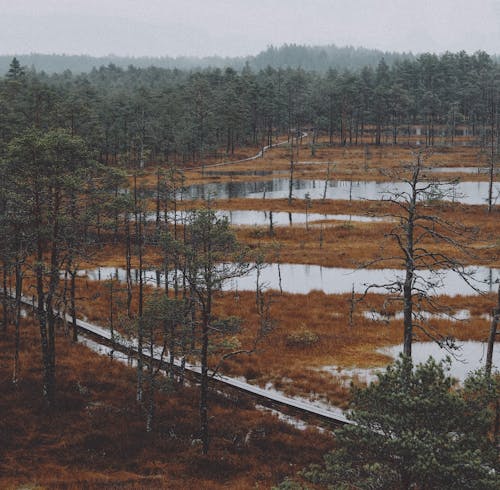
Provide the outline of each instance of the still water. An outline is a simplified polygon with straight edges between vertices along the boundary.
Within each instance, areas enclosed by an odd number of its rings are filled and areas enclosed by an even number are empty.
[[[307,222],[312,224],[315,222],[329,220],[348,222],[387,222],[391,218],[346,214],[331,214],[296,212],[286,212],[247,210],[217,210],[215,214],[219,217],[226,217],[230,224],[237,226],[268,226],[272,223],[273,226],[284,226],[301,225]],[[182,211],[177,213],[177,221],[181,222],[191,213]],[[145,218],[149,221],[156,221],[156,213],[148,213]],[[173,213],[167,213],[167,219],[173,223],[174,217]],[[160,212],[160,219],[164,220],[164,214]]]
[[[292,194],[294,198],[303,199],[308,195],[312,199],[319,199],[324,198],[338,200],[372,200],[387,199],[397,193],[408,192],[409,186],[402,182],[391,182],[332,180],[325,184],[325,180],[303,180],[294,180]],[[199,199],[229,199],[233,198],[276,199],[288,198],[289,194],[289,178],[275,178],[271,180],[256,182],[223,182],[199,184],[186,187],[183,198],[188,200]],[[440,187],[438,192],[428,198],[438,199],[469,204],[485,204],[488,196],[488,182],[460,182],[453,186]],[[500,194],[500,183],[494,183],[493,195],[496,199]]]
[[[490,169],[486,167],[472,167],[431,167],[424,169],[428,172],[437,173],[460,173],[471,174],[486,175],[490,173]],[[500,169],[494,169],[495,176],[496,175],[500,174]]]
[[[314,290],[322,291],[327,294],[342,294],[351,292],[353,288],[356,293],[363,293],[368,285],[375,284],[381,285],[403,280],[403,271],[395,269],[360,269],[325,267],[315,265],[295,264],[281,264],[273,263],[267,265],[260,273],[259,283],[267,289],[280,290],[287,293],[306,294]],[[500,270],[484,267],[470,267],[467,271],[473,274],[475,290],[467,284],[455,271],[443,270],[432,273],[428,271],[420,271],[417,285],[422,286],[427,281],[431,280],[436,284],[435,288],[426,288],[430,294],[443,294],[451,296],[462,295],[475,295],[481,292],[497,292],[497,282],[500,277]],[[79,273],[93,280],[117,279],[119,281],[126,281],[126,270],[121,268],[101,267],[96,269],[82,271]],[[251,269],[245,276],[229,280],[225,283],[223,290],[255,290],[257,274],[255,269]],[[163,272],[152,270],[144,270],[143,275],[144,282],[153,286],[160,286],[165,284],[165,276]],[[375,287],[370,290],[376,293],[386,293],[385,289],[381,287]],[[132,270],[132,277],[133,281],[138,281],[138,270]],[[168,280],[173,282],[173,272]]]
[[[416,342],[412,344],[412,359],[415,364],[426,362],[430,356],[439,361],[443,360],[447,357],[450,357],[451,362],[449,374],[461,381],[465,379],[468,373],[484,367],[486,355],[486,343],[471,341],[457,341],[457,349],[450,351],[440,348],[438,344],[434,342]],[[380,349],[377,351],[395,358],[402,352],[402,344]],[[495,365],[500,365],[500,343],[496,343],[494,348],[493,359]]]

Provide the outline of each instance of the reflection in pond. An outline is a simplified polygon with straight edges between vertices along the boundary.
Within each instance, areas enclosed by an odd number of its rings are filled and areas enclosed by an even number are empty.
[[[440,320],[438,319],[453,321],[457,322],[462,321],[469,320],[471,317],[470,311],[466,309],[462,309],[454,312],[427,312],[429,311],[413,312],[420,318],[427,320]],[[384,314],[377,311],[364,311],[362,316],[369,320],[383,322],[387,322],[393,320],[404,320],[404,311],[398,311],[394,314]]]
[[[202,171],[203,175],[208,176],[226,176],[230,177],[247,176],[267,176],[281,174],[286,174],[290,172],[287,170],[227,170],[206,170]]]
[[[328,220],[347,221],[370,222],[383,222],[388,220],[386,218],[355,215],[337,214],[306,213],[288,212],[276,212],[244,210],[237,210],[233,211],[218,211],[217,214],[228,217],[229,222],[234,225],[268,225],[272,222],[273,225],[281,225],[304,224],[306,220],[310,223],[316,221]]]
[[[353,380],[356,380],[362,383],[368,384],[377,380],[376,370],[372,368],[359,368],[355,367],[351,368],[347,368],[334,365],[329,366],[322,366],[321,371],[327,372],[336,378],[337,378],[337,382],[341,382],[343,386],[348,388]]]
[[[356,293],[364,292],[367,284],[385,284],[398,280],[402,281],[405,273],[401,270],[391,269],[357,269],[325,267],[315,265],[293,264],[278,264],[274,263],[266,266],[260,273],[260,284],[269,289],[282,290],[289,293],[306,294],[314,290],[322,291],[328,294],[338,294],[351,293],[353,286]],[[461,295],[474,295],[479,293],[464,282],[457,273],[447,270],[441,270],[439,276],[431,275],[428,270],[419,272],[419,284],[432,277],[433,282],[438,283],[434,290],[429,290],[429,294],[444,294],[452,296]],[[472,267],[467,270],[474,273],[476,288],[483,292],[496,292],[497,286],[495,282],[500,278],[500,270],[483,267]],[[106,280],[112,278],[122,281],[126,280],[126,269],[109,267],[102,267],[97,269],[80,272],[92,280]],[[225,290],[255,290],[257,272],[253,270],[245,276],[226,282]],[[164,273],[156,270],[145,270],[142,275],[145,283],[155,286],[163,285],[165,281]],[[132,270],[132,277],[133,281],[138,281],[138,270]],[[384,288],[374,288],[370,291],[377,293],[386,293]],[[170,274],[169,281],[173,281],[174,273]]]
[[[408,185],[401,182],[391,182],[332,180],[325,184],[325,180],[303,179],[293,181],[293,197],[303,199],[308,195],[312,199],[319,199],[323,198],[341,200],[377,200],[390,197],[391,193],[409,191]],[[278,178],[267,181],[253,182],[226,182],[199,184],[186,187],[184,194],[184,199],[222,199],[241,198],[280,199],[287,198],[289,194],[289,180],[285,178]],[[469,204],[485,204],[488,196],[488,182],[460,182],[450,188],[443,194],[436,193],[433,198]],[[494,183],[493,197],[500,195],[500,183]]]
[[[490,173],[490,169],[486,167],[429,167],[424,169],[426,172],[437,173],[460,173],[471,174],[486,175]],[[495,174],[500,174],[500,169],[495,169]]]
[[[238,226],[271,226],[282,226],[298,224],[312,223],[316,221],[332,220],[336,221],[377,222],[388,222],[388,218],[346,214],[335,214],[307,213],[273,211],[239,210],[217,210],[215,214],[219,217],[227,217],[230,224]],[[182,222],[185,217],[189,216],[190,212],[181,212],[177,212],[177,221]],[[156,221],[156,212],[146,214],[147,221]],[[168,220],[173,222],[174,217],[173,213],[167,213]],[[164,220],[164,213],[160,213],[160,219]]]
[[[434,342],[414,342],[412,345],[412,359],[415,364],[424,363],[431,356],[438,361],[450,356],[452,361],[450,374],[461,381],[465,379],[468,373],[477,369],[484,367],[487,347],[486,343],[471,341],[457,341],[457,349],[450,352],[445,349],[440,348],[438,344]],[[402,352],[402,345],[395,346],[382,348],[377,351],[395,358]],[[493,356],[493,362],[496,366],[500,365],[500,344],[496,343]],[[453,356],[449,355],[452,352]]]

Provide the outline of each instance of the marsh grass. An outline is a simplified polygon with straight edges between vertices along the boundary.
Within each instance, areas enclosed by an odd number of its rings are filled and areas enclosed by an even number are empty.
[[[331,179],[352,180],[374,180],[381,181],[385,179],[379,170],[400,167],[402,162],[411,160],[411,153],[417,145],[418,138],[411,137],[408,145],[408,138],[401,139],[398,145],[383,145],[379,147],[370,145],[370,158],[366,161],[364,143],[357,146],[329,146],[323,139],[317,147],[313,158],[310,154],[309,142],[305,139],[300,147],[300,162],[315,161],[318,165],[297,164],[295,176],[299,178],[325,179],[328,163],[336,163],[331,169]],[[234,171],[234,175],[213,175],[203,172],[199,162],[185,165],[187,183],[192,184],[213,181],[223,182],[248,180],[248,176],[238,175],[238,171],[279,170],[288,171],[290,160],[290,152],[287,146],[273,148],[266,152],[264,158],[214,168],[218,170]],[[444,146],[434,146],[433,151],[432,166],[438,167],[443,166],[485,166],[485,156],[480,154],[476,146],[457,146],[461,143],[474,142],[469,138],[458,138],[454,147]],[[256,147],[251,147],[239,150],[235,157],[208,158],[204,162],[205,166],[224,161],[234,161],[254,155],[261,149]],[[156,167],[154,164],[140,176],[139,183],[152,188],[156,185]],[[471,174],[467,176],[467,180],[485,180],[487,176]],[[266,176],[253,176],[251,180],[266,180]]]
[[[348,400],[348,391],[345,382],[328,373],[318,374],[318,370],[325,366],[372,368],[386,366],[392,359],[376,351],[381,347],[399,344],[402,339],[402,320],[395,319],[395,314],[402,310],[399,302],[387,302],[384,295],[369,294],[362,303],[357,303],[353,318],[353,325],[349,326],[350,295],[328,295],[318,290],[305,295],[266,293],[272,301],[271,314],[275,327],[259,344],[252,355],[244,354],[222,362],[222,371],[227,374],[242,377],[261,386],[268,384],[289,394],[307,397],[321,397],[344,407]],[[437,334],[454,337],[460,340],[486,341],[490,322],[479,316],[489,312],[494,301],[493,294],[484,296],[447,297],[439,298],[451,314],[465,308],[471,312],[471,319],[456,321],[445,318],[436,319],[431,322]],[[259,328],[259,318],[255,300],[255,293],[247,291],[217,293],[214,302],[214,315],[221,317],[233,316],[242,318],[242,331],[231,335],[240,349],[251,349]],[[91,294],[98,297],[92,302],[81,301],[78,308],[89,320],[105,326],[109,316],[105,284],[79,279],[82,296]],[[374,311],[387,315],[387,321],[374,321],[364,317],[363,312]],[[215,348],[211,352],[211,366],[217,365],[222,353]],[[118,294],[115,306],[117,319],[120,312],[120,300]],[[417,330],[417,340],[428,340],[426,336]],[[136,297],[134,293],[133,309],[137,308]],[[148,288],[149,294],[153,294],[153,288]],[[121,329],[118,321],[114,328]]]
[[[57,377],[58,386],[56,407],[49,411],[43,403],[41,393],[41,367],[36,326],[24,320],[22,328],[20,384],[15,388],[10,381],[12,360],[8,353],[13,339],[10,333],[0,339],[0,385],[2,392],[0,403],[2,444],[0,448],[0,488],[76,489],[127,488],[133,489],[166,488],[249,488],[257,482],[265,488],[277,483],[294,468],[321,459],[321,454],[331,447],[331,437],[313,430],[299,431],[270,414],[255,410],[250,402],[230,400],[211,393],[212,449],[208,457],[201,458],[196,443],[198,394],[196,388],[177,388],[158,395],[157,427],[153,434],[145,434],[143,413],[135,401],[135,371],[110,359],[96,354],[81,345],[73,344],[60,331],[57,343],[58,356]]]

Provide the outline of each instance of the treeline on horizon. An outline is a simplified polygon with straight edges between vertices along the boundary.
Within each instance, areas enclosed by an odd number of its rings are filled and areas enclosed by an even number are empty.
[[[48,73],[61,73],[67,69],[75,73],[86,73],[110,64],[123,68],[131,66],[138,68],[148,68],[154,66],[160,68],[186,70],[200,70],[210,68],[225,68],[230,67],[239,71],[246,66],[258,71],[269,66],[276,68],[301,68],[308,71],[326,72],[329,68],[356,70],[366,66],[375,67],[383,57],[389,65],[397,61],[405,59],[414,60],[415,56],[410,53],[384,52],[379,50],[348,46],[338,47],[334,45],[320,46],[310,46],[291,44],[286,44],[279,47],[270,46],[265,50],[255,55],[236,57],[211,56],[205,57],[182,56],[174,57],[167,56],[161,57],[136,57],[111,55],[99,57],[86,55],[46,54],[34,53],[30,54],[16,55],[21,64],[37,71],[44,71]],[[13,55],[0,55],[0,74],[7,74]]]
[[[78,75],[68,71],[52,75],[23,68],[18,60],[12,61],[7,75],[0,79],[0,153],[13,137],[32,127],[44,130],[60,128],[83,138],[102,163],[115,163],[120,160],[131,164],[152,161],[186,163],[214,156],[232,156],[238,148],[251,145],[259,147],[272,143],[278,135],[306,129],[313,133],[313,146],[320,138],[330,144],[398,143],[417,125],[421,125],[422,143],[433,146],[438,140],[453,144],[456,134],[467,134],[483,145],[497,139],[499,124],[500,65],[483,51],[471,55],[461,52],[441,55],[425,54],[416,58],[394,61],[391,66],[382,58],[375,67],[367,66],[357,70],[329,70],[323,73],[297,68],[265,68],[256,71],[246,65],[242,70],[213,68],[197,71],[157,68],[122,68],[113,64]]]
[[[315,46],[285,44],[279,47],[271,46],[256,55],[236,57],[209,56],[205,57],[184,56],[138,57],[110,55],[98,57],[87,55],[49,54],[34,53],[17,55],[13,54],[0,54],[0,75],[6,74],[14,55],[22,65],[37,71],[43,71],[49,74],[60,73],[69,70],[75,74],[84,73],[112,64],[122,68],[134,67],[139,68],[155,67],[160,68],[198,71],[209,68],[232,68],[239,71],[246,67],[256,71],[269,67],[278,68],[301,68],[307,71],[316,71],[323,74],[331,69],[355,71],[367,66],[375,68],[382,59],[389,65],[405,60],[414,61],[419,57],[411,52],[391,52],[352,46],[339,47],[335,45]],[[499,54],[490,54],[494,62],[500,62]]]

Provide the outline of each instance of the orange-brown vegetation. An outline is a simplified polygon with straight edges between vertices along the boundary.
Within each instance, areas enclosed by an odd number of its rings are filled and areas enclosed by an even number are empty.
[[[175,489],[198,488],[208,489],[227,488],[243,489],[256,487],[267,488],[311,462],[319,462],[332,443],[330,436],[311,429],[300,431],[280,421],[274,416],[255,409],[250,402],[241,399],[236,402],[213,393],[210,399],[212,442],[210,455],[202,458],[196,440],[198,427],[197,412],[198,398],[196,388],[174,386],[158,395],[157,424],[152,434],[146,434],[143,414],[135,399],[135,371],[107,357],[97,355],[81,345],[72,343],[60,331],[58,336],[57,405],[49,411],[43,402],[41,392],[41,365],[36,326],[25,320],[22,326],[20,382],[15,387],[11,382],[13,336],[10,331],[0,337],[0,414],[0,488],[5,489],[29,488],[46,489],[139,489],[162,488]]]
[[[266,254],[265,259],[269,262],[279,261],[283,263],[303,263],[334,267],[357,267],[380,257],[401,256],[397,249],[395,241],[386,239],[385,235],[393,228],[395,223],[387,222],[366,223],[354,221],[329,220],[318,222],[311,222],[308,230],[304,225],[284,226],[274,226],[272,232],[268,226],[239,226],[235,228],[238,239],[253,248],[262,247]],[[493,267],[500,267],[500,222],[497,209],[489,215],[482,206],[462,205],[441,203],[421,207],[422,214],[436,216],[449,223],[458,223],[475,231],[471,238],[467,254],[458,254],[451,244],[441,245],[439,250],[462,261],[466,265],[487,265]],[[393,205],[379,201],[330,201],[320,202],[314,201],[308,212],[331,214],[344,214],[386,216],[389,220],[397,211]],[[212,207],[223,209],[250,209],[270,211],[306,212],[303,201],[294,201],[289,206],[286,199],[276,200],[252,200],[238,199],[211,203]],[[125,258],[124,247],[120,245],[106,246],[95,255],[93,263],[114,266],[124,266]],[[145,261],[152,266],[161,264],[160,252],[152,247],[148,247]],[[378,265],[378,267],[401,267],[401,261],[395,260]],[[438,250],[429,238],[423,244],[431,250]]]
[[[2,484],[7,488],[26,483],[51,488],[92,488],[249,488],[257,483],[265,488],[281,480],[290,471],[287,463],[304,465],[317,460],[330,444],[328,438],[309,431],[302,434],[253,409],[247,401],[235,405],[212,394],[214,444],[209,458],[199,458],[199,447],[192,445],[198,429],[196,389],[175,389],[159,396],[158,431],[152,436],[145,436],[142,413],[134,401],[134,372],[70,343],[60,334],[58,344],[59,408],[51,417],[45,412],[38,392],[40,372],[36,333],[27,323],[23,327],[21,384],[15,390],[10,383],[12,340],[9,336],[0,340],[2,389],[0,430],[5,443],[0,449]],[[348,379],[332,373],[343,368],[384,366],[391,360],[377,349],[402,342],[402,321],[395,318],[402,305],[381,295],[369,294],[363,301],[352,303],[351,295],[329,295],[317,290],[305,295],[281,294],[275,291],[264,293],[271,303],[271,316],[276,327],[260,341],[254,354],[231,357],[222,363],[223,372],[263,386],[268,385],[292,395],[321,399],[344,408],[348,403]],[[239,240],[254,249],[263,248],[268,262],[319,264],[325,266],[354,267],[382,256],[400,255],[394,244],[384,238],[395,222],[364,223],[353,221],[333,221],[288,227],[234,227]],[[318,145],[312,157],[306,139],[300,149],[298,161],[324,162],[318,165],[297,164],[295,178],[325,178],[329,161],[331,179],[386,180],[383,170],[399,167],[402,161],[410,161],[412,148],[403,146],[363,147],[330,147]],[[470,241],[472,256],[458,255],[446,245],[438,249],[470,264],[500,267],[500,223],[497,206],[489,216],[484,207],[433,202],[421,210],[450,222],[478,228],[478,235]],[[433,319],[434,334],[465,340],[486,341],[490,323],[482,316],[493,308],[496,299],[491,295],[439,298],[453,311],[470,310],[471,320]],[[242,330],[234,334],[234,342],[243,349],[251,347],[260,327],[254,292],[218,292],[214,301],[215,316],[237,316],[243,319]],[[77,278],[77,307],[79,315],[105,327],[109,322],[109,290],[105,283]],[[385,201],[315,201],[308,210],[313,213],[394,216],[396,207]],[[232,199],[210,202],[217,209],[306,212],[304,200]],[[437,148],[432,159],[432,166],[483,166],[487,163],[476,147]],[[282,147],[267,151],[265,158],[212,169],[239,170],[288,170],[290,157],[288,148]],[[125,267],[125,247],[121,241],[95,250],[90,261],[79,265],[83,269],[100,265]],[[269,177],[213,175],[193,169],[186,172],[187,183],[210,181],[264,179]],[[114,327],[120,330],[127,324],[125,291],[114,291]],[[161,250],[149,245],[144,250],[144,266],[154,268],[162,264]],[[155,168],[139,177],[141,184],[156,185]],[[368,310],[386,314],[384,320],[374,321],[363,316]],[[218,364],[222,351],[212,350],[210,366]],[[132,310],[137,311],[138,292],[134,290]],[[422,332],[415,328],[416,340],[428,340]],[[401,267],[400,260],[382,264],[387,267]],[[487,178],[482,174],[467,176],[467,180]],[[194,203],[182,203],[179,207],[192,208]],[[437,251],[431,241],[423,244]],[[147,296],[155,290],[148,285]],[[132,268],[138,264],[132,255]]]
[[[311,227],[307,231],[305,227],[274,227],[273,234],[254,228],[239,228],[237,234],[239,240],[255,248],[259,246],[269,250],[265,258],[270,262],[317,264],[322,266],[355,268],[369,262],[371,267],[390,267],[401,268],[405,265],[395,241],[385,238],[392,228],[392,224],[351,222],[346,221],[323,227]],[[491,223],[490,232],[483,233],[470,243],[468,252],[457,252],[452,243],[436,247],[430,239],[422,243],[431,251],[439,251],[460,260],[465,265],[488,265],[497,268],[500,264],[500,244],[493,231],[500,228],[497,223]],[[372,262],[383,257],[400,257],[380,262]]]
[[[327,295],[320,292],[313,292],[307,295],[274,294],[272,312],[277,328],[262,342],[254,355],[232,358],[223,365],[225,372],[240,376],[263,385],[269,382],[288,393],[321,396],[338,405],[346,405],[347,393],[344,381],[322,370],[323,366],[354,367],[383,366],[390,359],[377,352],[377,348],[401,342],[402,333],[401,321],[392,319],[390,314],[402,310],[398,303],[384,304],[384,296],[370,295],[363,303],[356,303],[351,327],[349,317],[349,295]],[[384,238],[395,224],[390,222],[371,223],[331,221],[322,224],[311,223],[308,230],[305,226],[245,227],[235,227],[238,239],[254,249],[262,247],[268,262],[315,264],[336,267],[357,267],[381,256],[401,256],[394,243]],[[497,209],[488,215],[484,207],[445,203],[433,203],[420,206],[423,213],[439,217],[450,222],[478,228],[478,234],[471,242],[471,256],[459,254],[449,246],[440,246],[439,251],[450,254],[468,264],[500,267],[500,222]],[[299,172],[326,172],[326,162],[335,161],[333,172],[358,172],[358,177],[371,178],[383,168],[391,168],[411,159],[411,148],[402,146],[385,146],[380,148],[370,147],[369,159],[364,147],[318,147],[312,160],[325,162],[324,166],[308,165],[298,166]],[[442,319],[433,321],[439,333],[463,340],[483,340],[487,338],[488,322],[479,315],[489,312],[494,302],[490,297],[446,298],[445,303],[456,310],[469,308],[473,319],[461,322],[453,322]],[[244,328],[237,338],[244,348],[256,336],[258,321],[254,295],[246,292],[220,294],[216,303],[216,314],[243,316]],[[108,293],[105,285],[79,279],[78,308],[80,314],[106,327],[109,316]],[[378,201],[353,201],[317,200],[308,211],[318,213],[393,216],[398,209],[392,203]],[[245,209],[306,212],[304,200],[293,200],[290,205],[286,199],[230,199],[210,202],[212,207],[223,209]],[[476,147],[437,148],[432,160],[432,165],[485,165],[485,160]],[[286,169],[289,164],[288,149],[281,147],[267,152],[265,158],[219,168],[230,170]],[[91,262],[81,264],[81,268],[103,265],[125,267],[124,244],[119,243],[96,250]],[[149,245],[145,250],[144,267],[158,267],[162,262],[160,250]],[[371,309],[390,313],[385,322],[365,319],[360,313]],[[115,298],[115,318],[123,317],[126,301]],[[308,148],[305,143],[301,148],[299,161],[309,160]],[[196,181],[202,173],[191,170],[187,175],[189,181]],[[393,260],[382,263],[387,267],[402,267],[401,261]],[[431,242],[424,242],[432,250],[437,250]],[[131,307],[136,311],[137,293]],[[183,203],[181,207],[192,207],[194,203]],[[137,260],[132,256],[132,267],[137,266]],[[156,179],[153,173],[147,178]],[[371,267],[383,266],[375,263]]]
[[[307,295],[280,293],[275,291],[265,294],[271,303],[271,314],[275,327],[258,345],[257,350],[251,355],[241,355],[224,361],[222,368],[226,374],[242,376],[251,382],[264,386],[268,383],[289,394],[324,399],[335,405],[346,407],[348,400],[348,382],[341,377],[330,374],[323,368],[328,367],[342,368],[385,366],[392,360],[376,350],[382,347],[397,344],[402,341],[402,320],[394,319],[394,314],[402,310],[401,302],[387,302],[384,295],[370,294],[352,308],[351,295],[329,295],[319,291],[313,291]],[[492,294],[486,296],[443,297],[440,302],[448,307],[450,314],[466,308],[471,312],[471,319],[458,321],[447,319],[436,319],[431,322],[437,334],[463,340],[487,341],[490,322],[480,316],[490,312],[496,300]],[[233,336],[242,349],[250,348],[258,335],[259,321],[255,293],[247,291],[217,293],[214,315],[221,317],[234,316],[242,318],[243,323],[241,331]],[[79,312],[91,321],[108,327],[109,309],[109,292],[104,284],[79,279],[79,296],[86,298],[93,297],[91,301],[82,300],[78,302]],[[125,300],[123,292],[115,292],[115,329],[126,323],[124,310]],[[364,312],[375,311],[386,315],[385,321],[376,321],[365,318]],[[215,366],[220,361],[220,355],[216,350],[212,356],[211,365]],[[416,329],[416,340],[429,340],[424,333]],[[134,293],[133,309],[137,309],[137,294]],[[155,289],[149,287],[150,295]]]
[[[252,228],[238,227],[238,239],[252,246],[267,245],[270,251],[267,255],[266,260],[276,260],[276,250],[279,249],[279,259],[283,262],[353,267],[379,257],[382,246],[386,257],[396,252],[394,245],[382,239],[390,229],[390,223],[323,222],[323,231],[319,223],[311,224],[308,231],[303,226],[285,227],[274,227],[273,234],[266,233],[266,227]],[[293,178],[326,178],[328,162],[336,164],[330,166],[329,179],[386,180],[388,170],[401,167],[402,162],[411,162],[415,146],[402,145],[334,147],[319,144],[313,158],[310,154],[310,140],[304,139],[300,148],[298,160],[319,162],[319,165],[297,164]],[[479,233],[471,244],[473,255],[456,257],[465,264],[489,265],[497,268],[500,263],[500,221],[498,217],[498,205],[490,215],[485,212],[485,207],[446,203],[432,203],[425,206],[424,213],[438,216],[450,222],[477,228]],[[235,175],[216,175],[199,170],[186,172],[186,184],[210,181],[265,180],[268,176],[237,175],[242,171],[281,170],[285,172],[289,168],[290,152],[287,147],[277,147],[266,152],[264,158],[215,168],[211,170],[233,172]],[[390,203],[379,201],[357,201],[315,200],[307,211],[317,213],[391,216],[398,210]],[[432,156],[427,163],[434,167],[451,166],[456,167],[473,166],[484,167],[488,165],[487,155],[474,146],[435,147]],[[214,208],[232,210],[253,210],[306,212],[306,203],[302,200],[293,200],[290,205],[286,199],[241,199],[216,200],[209,203]],[[485,172],[461,176],[467,180],[487,180]],[[447,174],[440,177],[447,179],[460,176],[458,174]],[[445,253],[453,253],[450,247],[440,250]],[[192,207],[194,203],[183,203],[181,207]],[[396,261],[386,266],[400,266]],[[414,137],[410,143],[417,143]]]
[[[295,149],[294,159],[295,165],[294,178],[326,179],[329,163],[330,165],[329,179],[350,180],[371,180],[382,181],[388,179],[387,170],[400,168],[402,163],[412,162],[412,154],[418,147],[415,139],[411,139],[408,145],[406,141],[399,145],[366,146],[330,146],[326,144],[317,145],[312,156],[310,140],[306,137],[300,146],[298,156]],[[245,181],[249,179],[249,175],[239,175],[237,172],[270,170],[286,172],[290,167],[290,147],[282,146],[273,148],[266,152],[263,158],[237,163],[223,165],[208,159],[203,166],[199,165],[195,168],[188,168],[185,173],[186,183],[191,184],[213,181]],[[471,146],[435,146],[432,151],[432,157],[427,163],[434,167],[467,167],[471,166],[484,167],[488,165],[488,156],[477,147]],[[145,171],[139,179],[140,184],[152,187],[156,185],[155,165]],[[487,180],[486,173],[475,173],[466,175],[466,180]],[[244,152],[247,157],[257,153],[258,148]],[[269,176],[252,176],[252,180],[267,180]],[[447,174],[445,178],[459,177],[461,173]],[[234,172],[234,175],[220,175],[219,171]],[[239,158],[232,158],[228,161],[235,161]]]

